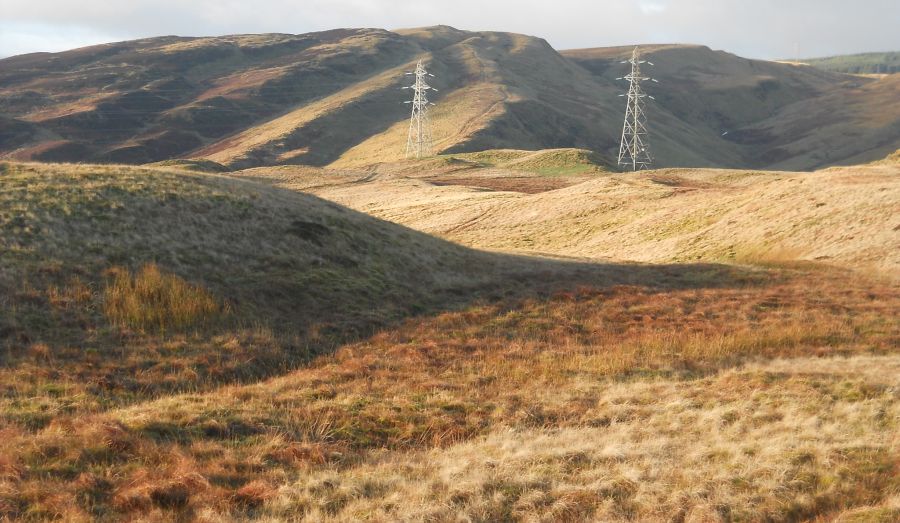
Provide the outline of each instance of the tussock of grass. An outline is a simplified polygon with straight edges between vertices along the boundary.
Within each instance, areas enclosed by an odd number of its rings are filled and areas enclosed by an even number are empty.
[[[109,270],[110,280],[104,291],[104,312],[111,322],[116,325],[144,331],[148,330],[167,331],[206,326],[218,319],[229,311],[227,304],[221,304],[203,287],[190,284],[175,275],[164,273],[156,264],[146,264],[135,274],[124,268],[118,267]]]

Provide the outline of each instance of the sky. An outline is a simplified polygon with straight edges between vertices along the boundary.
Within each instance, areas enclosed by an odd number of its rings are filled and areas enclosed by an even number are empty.
[[[900,0],[443,0],[0,0],[0,57],[42,51],[59,51],[100,43],[163,35],[196,36],[267,32],[300,33],[344,27],[375,27],[389,29],[446,24],[462,29],[516,32],[542,37],[557,49],[655,43],[698,43],[754,59],[803,58],[863,52],[900,50]]]

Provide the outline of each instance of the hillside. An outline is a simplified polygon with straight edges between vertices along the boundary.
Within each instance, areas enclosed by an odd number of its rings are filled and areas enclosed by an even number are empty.
[[[534,153],[491,151],[469,155],[455,155],[450,158],[379,166],[376,171],[336,173],[290,167],[244,170],[240,176],[269,180],[281,187],[305,191],[376,216],[467,245],[498,250],[535,252],[595,259],[636,260],[646,262],[737,260],[753,261],[807,260],[900,274],[897,203],[900,199],[900,169],[891,158],[868,165],[832,168],[811,173],[694,169],[662,169],[639,174],[579,174],[598,168],[585,158],[580,167],[567,166],[568,153],[547,151]],[[556,170],[544,163],[542,167],[561,174],[551,175],[517,170],[513,161],[501,166],[463,161],[467,158],[507,158],[511,155],[560,160]]]
[[[659,102],[651,107],[664,119],[669,114],[683,124],[687,138],[682,143],[668,144],[670,133],[657,128],[654,148],[660,159],[659,166],[709,166],[789,170],[810,170],[836,164],[849,165],[875,160],[897,149],[900,124],[900,78],[892,76],[879,79],[847,77],[805,66],[745,59],[727,53],[698,46],[645,46],[646,59],[656,64],[647,71],[662,82],[653,93]],[[622,73],[617,62],[630,55],[631,47],[563,51],[564,55],[592,72],[596,77],[611,81]],[[689,158],[670,160],[659,147],[683,148],[699,152]]]
[[[731,274],[732,269],[709,264],[672,270],[630,263],[602,264],[481,252],[360,213],[308,194],[253,180],[191,170],[195,166],[149,167],[0,163],[0,344],[5,358],[0,372],[6,393],[0,419],[42,428],[60,407],[76,413],[136,402],[165,393],[204,390],[282,373],[348,342],[409,318],[467,307],[485,301],[540,296],[577,285],[653,284],[664,288],[690,286],[697,275]],[[588,158],[578,151],[531,153],[506,151],[506,159],[517,165],[547,167],[549,159],[569,161]],[[308,168],[314,177],[330,183],[359,175]],[[56,391],[38,405],[9,398],[38,394],[45,388]],[[541,179],[582,175],[530,174]],[[357,183],[368,191],[378,186]],[[263,176],[269,183],[277,170]],[[297,180],[294,172],[284,180]]]
[[[723,257],[722,246],[817,237],[834,262],[863,268],[876,255],[895,265],[897,170],[894,161],[811,173],[755,173],[714,170],[667,170],[627,176],[607,174],[587,152],[499,150],[383,165],[363,171],[291,166],[255,168],[233,176],[191,171],[216,165],[196,163],[151,167],[0,163],[0,519],[87,521],[475,520],[626,521],[710,520],[791,521],[807,519],[894,520],[900,512],[896,497],[900,293],[894,280],[817,263],[795,263],[811,253],[761,250],[735,264],[670,260]],[[524,251],[519,255],[478,251],[338,206],[309,192],[476,246]],[[598,260],[598,256],[645,256],[662,262],[645,264]],[[491,188],[514,180],[523,191]]]
[[[558,52],[540,38],[508,33],[462,31],[442,26],[407,30],[352,29],[300,35],[244,35],[213,38],[164,37],[104,45],[53,54],[32,54],[0,60],[0,156],[18,160],[148,163],[177,158],[207,158],[233,169],[284,164],[355,167],[399,159],[404,149],[407,116],[400,89],[417,59],[425,59],[438,87],[434,117],[437,149],[448,154],[495,149],[581,148],[596,151],[608,164],[615,156],[621,129],[621,59],[631,48],[608,48]],[[850,77],[801,66],[751,60],[697,46],[647,46],[661,84],[653,87],[658,102],[651,107],[653,151],[661,166],[773,167],[805,170],[828,165],[871,161],[900,146],[897,80]]]
[[[214,388],[225,383],[245,382],[285,371],[335,347],[411,316],[461,307],[483,298],[544,292],[558,281],[630,281],[624,270],[480,253],[352,211],[315,197],[232,178],[177,169],[0,163],[0,347],[3,351],[2,379],[4,394],[0,419],[38,428],[45,425],[58,407],[80,412],[133,402],[163,393]],[[59,390],[38,405],[13,399],[38,394],[45,389]]]

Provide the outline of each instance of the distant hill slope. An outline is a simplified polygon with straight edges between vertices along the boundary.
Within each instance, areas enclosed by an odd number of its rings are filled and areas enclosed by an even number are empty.
[[[854,74],[887,74],[900,73],[900,52],[886,52],[882,53],[867,53],[807,59],[797,59],[796,62],[802,62],[823,70],[834,72]]]
[[[377,172],[338,176],[289,168],[262,168],[241,172],[243,176],[270,180],[282,187],[305,191],[376,216],[473,247],[509,251],[649,262],[692,262],[697,260],[782,261],[809,260],[900,275],[900,217],[896,211],[900,195],[900,173],[895,156],[869,165],[835,167],[811,173],[702,169],[668,169],[590,177],[572,176],[572,181],[533,192],[522,179],[516,185],[497,183],[519,175],[510,168],[455,166],[456,171],[427,162],[380,167]]]
[[[287,164],[351,167],[398,160],[404,151],[408,116],[401,87],[410,81],[403,73],[423,58],[435,76],[434,133],[438,152],[459,153],[493,149],[581,148],[596,151],[608,161],[616,156],[623,109],[620,61],[632,48],[606,48],[558,52],[540,38],[508,33],[462,31],[441,26],[409,30],[349,29],[299,35],[273,34],[199,38],[163,37],[96,46],[55,54],[40,53],[0,59],[0,156],[18,160],[148,163],[180,158],[206,158],[232,169]],[[661,83],[651,88],[658,101],[649,107],[652,150],[661,166],[779,167],[801,169],[878,159],[900,146],[900,107],[896,81],[849,77],[800,66],[751,60],[697,46],[646,46]]]
[[[643,47],[646,59],[656,64],[647,68],[649,74],[661,80],[651,88],[658,101],[647,109],[658,120],[672,119],[684,125],[684,135],[676,135],[651,122],[652,143],[662,166],[717,166],[796,170],[807,170],[832,165],[852,165],[882,158],[900,145],[900,78],[888,77],[882,79],[852,78],[805,66],[746,59],[700,46],[661,45]],[[622,74],[620,62],[631,54],[632,47],[563,51],[564,55],[591,71],[596,77],[611,81]],[[677,137],[681,142],[669,141]]]

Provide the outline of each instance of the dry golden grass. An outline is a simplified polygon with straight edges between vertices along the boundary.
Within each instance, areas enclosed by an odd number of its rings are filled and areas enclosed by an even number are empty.
[[[565,521],[776,521],[831,520],[842,514],[869,517],[863,521],[893,522],[900,512],[896,444],[890,440],[897,424],[882,421],[898,412],[896,400],[876,392],[855,400],[839,391],[882,389],[896,385],[897,359],[859,358],[818,364],[819,376],[803,371],[808,360],[793,360],[776,372],[764,365],[723,373],[713,378],[686,382],[660,380],[602,385],[582,381],[570,401],[590,402],[597,418],[578,426],[561,428],[551,423],[506,428],[450,447],[407,453],[385,453],[368,462],[338,472],[326,470],[301,477],[266,507],[274,520],[288,519],[301,510],[310,520],[345,521],[356,519],[388,520]],[[845,372],[841,367],[856,364],[881,366],[880,372]]]
[[[0,453],[8,457],[5,501],[12,515],[150,519],[281,520],[667,520],[679,512],[686,521],[749,520],[797,521],[864,509],[891,514],[900,484],[896,435],[900,410],[897,395],[900,295],[895,285],[861,280],[842,271],[770,270],[767,281],[720,288],[670,289],[636,286],[576,289],[543,298],[515,299],[409,321],[313,362],[308,368],[257,384],[168,397],[79,419],[60,413],[45,428],[34,432],[8,424]]]
[[[219,303],[208,291],[197,285],[192,285],[175,275],[163,273],[156,264],[146,264],[135,275],[125,268],[114,268],[109,271],[110,280],[104,291],[104,311],[110,322],[117,326],[140,330],[154,330],[162,332],[204,326],[214,321],[228,310],[228,306]]]
[[[0,409],[0,518],[33,520],[166,521],[509,521],[892,521],[900,509],[900,352],[900,289],[895,281],[794,260],[793,252],[766,247],[746,252],[760,266],[599,264],[478,253],[351,212],[324,201],[246,180],[172,170],[85,166],[3,165],[0,220],[0,335],[3,342]],[[419,179],[382,171],[366,174],[395,191],[380,198],[442,195],[437,204],[457,200],[447,216],[490,201],[518,205],[520,196],[433,186]],[[760,180],[720,171],[703,175],[616,181],[617,192],[648,188],[654,206],[677,195],[657,186],[738,192]],[[311,169],[298,179],[290,169],[259,173],[281,184],[352,192],[371,183],[354,173],[336,174],[334,181]],[[865,211],[840,209],[846,223]]]
[[[586,180],[574,175],[576,183],[557,190],[539,191],[543,176],[533,175],[533,183],[514,170],[426,161],[417,169],[415,164],[384,165],[373,174],[330,176],[331,172],[289,168],[255,169],[240,175],[269,180],[277,186],[305,191],[367,213],[476,248],[518,252],[535,252],[595,259],[637,260],[646,262],[743,261],[750,262],[783,258],[847,266],[898,277],[900,266],[900,165],[891,162],[802,173],[703,169],[666,169],[637,174],[598,174]],[[508,183],[510,176],[518,178],[515,186]],[[503,190],[519,186],[518,194]]]

